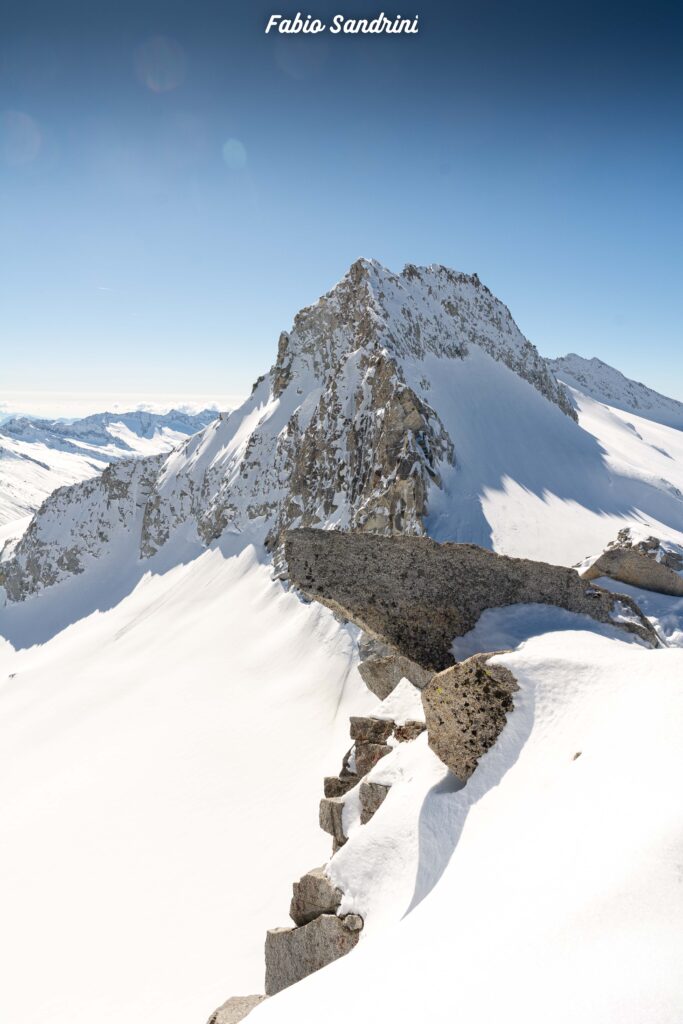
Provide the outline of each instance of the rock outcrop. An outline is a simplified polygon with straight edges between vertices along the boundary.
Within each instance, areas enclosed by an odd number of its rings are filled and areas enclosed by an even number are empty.
[[[616,540],[580,574],[583,579],[593,580],[603,576],[643,589],[673,596],[683,596],[683,556],[672,545],[664,546],[658,538],[652,536],[641,540],[634,538],[630,528],[620,531]]]
[[[504,557],[471,544],[439,544],[425,537],[386,537],[302,528],[285,534],[285,555],[291,580],[306,594],[335,610],[424,668],[439,672],[453,663],[452,640],[469,632],[486,609],[521,603],[551,604],[633,633],[655,647],[660,643],[654,630],[631,597],[615,595],[580,578],[575,570],[523,559]]]
[[[502,666],[489,664],[490,654],[480,654],[435,675],[422,693],[422,698],[426,720],[429,746],[446,765],[462,782],[466,782],[474,771],[480,758],[495,742],[506,724],[507,716],[513,709],[513,694],[519,687],[511,672]]]

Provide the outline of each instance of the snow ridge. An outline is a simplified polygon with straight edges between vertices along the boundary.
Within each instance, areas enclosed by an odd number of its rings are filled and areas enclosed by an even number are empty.
[[[621,410],[635,414],[667,426],[683,429],[683,403],[663,395],[641,383],[628,378],[619,371],[595,357],[590,359],[571,353],[566,356],[547,361],[550,368],[560,381],[590,397]]]

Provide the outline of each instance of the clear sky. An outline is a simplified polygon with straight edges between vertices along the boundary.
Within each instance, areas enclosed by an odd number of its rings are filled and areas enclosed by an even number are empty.
[[[683,270],[682,213],[683,8],[676,2],[624,3],[487,0],[403,4],[386,12],[419,15],[420,33],[405,37],[278,37],[262,32],[270,13],[296,11],[251,0],[136,1],[3,0],[0,35],[0,404],[27,406],[36,392],[52,392],[99,405],[113,397],[239,397],[273,361],[279,331],[288,328],[295,312],[332,286],[360,254],[391,266],[437,262],[478,275],[510,308],[520,327],[545,355],[594,354],[662,391],[683,399],[681,308]],[[320,0],[302,10],[328,20],[333,13],[376,15],[381,4]]]

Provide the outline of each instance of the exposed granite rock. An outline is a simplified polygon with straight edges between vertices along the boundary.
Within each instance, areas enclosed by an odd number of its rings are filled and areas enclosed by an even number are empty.
[[[348,915],[353,919],[348,927],[344,919],[334,915],[324,914],[302,927],[290,929],[280,928],[269,930],[266,939],[265,952],[266,966],[265,987],[266,995],[273,995],[306,977],[351,951],[358,942],[360,932],[357,927],[356,915]]]
[[[357,743],[383,744],[392,734],[394,727],[394,722],[371,717],[363,717],[351,716],[350,721],[350,736]]]
[[[359,672],[367,687],[381,700],[386,699],[404,677],[419,689],[427,685],[433,673],[400,654],[393,648],[366,633],[362,633],[358,644],[360,660]]]
[[[506,724],[507,714],[513,710],[513,693],[519,688],[511,672],[502,666],[488,664],[491,654],[479,654],[436,675],[421,694],[426,716],[429,747],[463,783],[471,776],[480,758],[495,742]]]
[[[344,844],[347,838],[344,831],[342,818],[343,812],[343,798],[329,798],[325,797],[320,801],[319,814],[319,824],[321,829],[333,837],[338,847]]]
[[[396,726],[394,733],[394,738],[400,742],[408,742],[417,738],[421,733],[425,731],[426,727],[425,723],[420,721],[407,721],[401,726]]]
[[[593,580],[603,576],[640,588],[673,596],[683,596],[683,578],[679,573],[683,568],[683,559],[677,551],[667,549],[657,537],[651,537],[638,541],[633,538],[630,529],[626,528],[619,533],[616,541],[612,542],[603,553],[586,569],[580,574],[583,579]]]
[[[425,537],[402,536],[386,537],[324,530],[302,529],[285,533],[285,553],[291,580],[307,595],[317,600],[394,646],[400,653],[428,669],[441,670],[453,663],[452,640],[472,630],[483,610],[520,603],[542,603],[554,605],[634,633],[653,646],[660,645],[655,631],[631,597],[613,594],[580,578],[575,570],[524,559],[506,557],[470,544],[439,544]]]
[[[364,777],[377,763],[382,758],[391,752],[391,746],[379,743],[357,743],[356,748],[355,761],[357,774],[359,778]]]
[[[361,824],[366,824],[380,807],[387,795],[389,788],[388,786],[363,780],[360,785],[359,790],[359,796],[361,808]]]
[[[307,924],[324,913],[329,914],[335,914],[342,900],[342,893],[334,887],[324,872],[324,867],[319,867],[307,872],[298,882],[293,883],[293,896],[290,907],[290,916],[297,926],[301,926]]]
[[[264,995],[250,995],[233,997],[229,999],[211,1015],[207,1024],[238,1024],[250,1013],[253,1008],[261,1003],[267,996]]]
[[[330,798],[336,798],[344,796],[351,788],[357,784],[358,778],[354,775],[342,776],[325,777],[324,782],[324,796]]]

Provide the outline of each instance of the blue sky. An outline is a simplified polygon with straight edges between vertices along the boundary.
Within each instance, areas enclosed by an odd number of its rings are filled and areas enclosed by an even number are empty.
[[[683,400],[681,347],[683,20],[679,4],[454,2],[386,10],[420,18],[419,36],[280,38],[262,34],[268,15],[282,9],[258,2],[46,2],[5,0],[0,41],[0,402],[11,405],[27,394],[50,392],[107,402],[110,396],[239,396],[274,359],[278,335],[299,308],[333,285],[357,256],[373,256],[393,268],[436,261],[478,275],[510,308],[520,326],[544,354],[595,354],[637,378]],[[377,14],[380,6],[357,2],[353,9],[321,0],[303,10],[326,19],[333,13]]]

